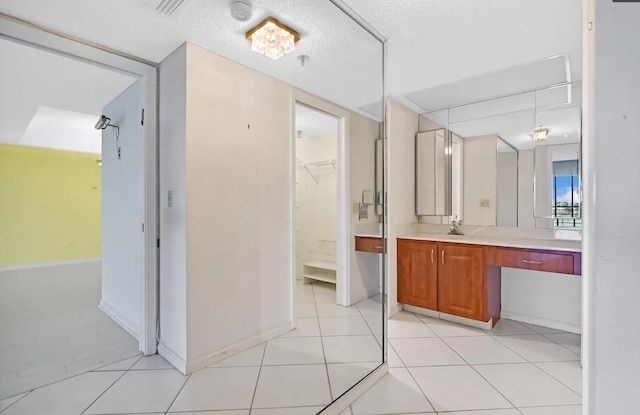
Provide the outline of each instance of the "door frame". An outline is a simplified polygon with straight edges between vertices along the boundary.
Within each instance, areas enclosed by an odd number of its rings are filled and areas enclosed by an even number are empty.
[[[291,128],[290,151],[291,172],[290,177],[290,226],[291,232],[290,241],[291,263],[291,290],[292,320],[295,325],[296,283],[296,208],[296,146],[295,142],[296,132],[295,122],[296,118],[295,109],[297,103],[336,118],[338,124],[336,161],[337,167],[337,223],[336,258],[337,271],[336,278],[337,304],[345,306],[351,305],[350,286],[350,241],[352,222],[350,211],[350,139],[349,135],[350,123],[349,111],[337,105],[304,91],[294,88],[291,95]]]
[[[158,265],[159,253],[158,176],[158,83],[157,64],[93,43],[58,32],[0,12],[0,38],[37,48],[76,60],[86,62],[137,77],[141,83],[140,103],[144,110],[144,126],[142,131],[144,143],[141,173],[144,178],[141,190],[143,222],[140,229],[143,233],[143,257],[140,265],[142,285],[140,330],[139,335],[139,349],[146,355],[155,354],[157,350],[156,345],[156,326],[158,314]]]

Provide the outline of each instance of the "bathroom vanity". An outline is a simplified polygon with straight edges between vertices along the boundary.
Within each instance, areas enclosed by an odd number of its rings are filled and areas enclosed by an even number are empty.
[[[407,310],[433,316],[457,321],[483,328],[491,329],[499,320],[501,309],[501,267],[515,268],[575,275],[581,275],[581,245],[579,241],[527,239],[483,236],[454,236],[443,234],[416,234],[397,237],[397,274],[398,300]]]

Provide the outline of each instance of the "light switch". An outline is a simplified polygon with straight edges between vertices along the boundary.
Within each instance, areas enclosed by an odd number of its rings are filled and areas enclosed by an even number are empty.
[[[490,200],[488,199],[481,199],[480,202],[480,206],[483,207],[489,207],[490,205]]]
[[[358,202],[354,202],[352,206],[352,212],[353,214],[357,214],[359,213],[360,205]]]

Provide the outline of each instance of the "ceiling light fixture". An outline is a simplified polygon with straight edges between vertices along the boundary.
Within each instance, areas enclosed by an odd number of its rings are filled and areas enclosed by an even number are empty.
[[[545,128],[540,127],[534,131],[534,138],[536,141],[541,140],[546,140],[548,137],[549,130]]]
[[[250,30],[246,34],[246,39],[251,42],[251,46],[253,51],[263,54],[275,60],[294,50],[296,43],[300,38],[299,34],[294,30],[279,22],[275,19],[269,17],[263,21],[257,26]]]

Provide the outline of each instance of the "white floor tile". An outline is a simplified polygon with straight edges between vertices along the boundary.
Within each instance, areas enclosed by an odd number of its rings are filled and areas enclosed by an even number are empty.
[[[320,329],[323,336],[350,335],[364,335],[371,334],[371,330],[362,317],[358,316],[359,317],[320,317],[319,319]]]
[[[494,410],[487,410],[471,411],[467,411],[457,412],[459,411],[451,412],[442,412],[443,415],[521,415],[521,412],[517,409],[498,409]]]
[[[531,362],[571,361],[580,360],[580,356],[541,335],[523,335],[519,336],[495,336],[496,339],[507,346],[526,359]]]
[[[364,317],[365,320],[370,329],[373,334],[382,334],[383,328],[383,323],[382,316],[380,315],[369,315]]]
[[[526,327],[522,324],[506,319],[501,319],[491,331],[486,331],[491,335],[497,336],[508,335],[536,334],[536,332]]]
[[[209,368],[198,371],[192,374],[171,406],[170,412],[183,412],[192,411],[217,410],[250,409],[260,367],[236,367],[234,368]]]
[[[567,332],[564,332],[564,331],[546,327],[536,325],[527,323],[519,323],[530,329],[540,334],[563,334]]]
[[[296,293],[295,299],[298,304],[315,304],[316,301],[313,292],[303,292],[301,293]]]
[[[143,357],[141,356],[137,356],[127,359],[105,366],[96,369],[93,371],[124,371],[128,370],[137,362]]]
[[[90,372],[37,389],[18,401],[3,412],[2,415],[61,415],[80,414],[121,376],[123,372]]]
[[[469,364],[515,363],[526,362],[526,360],[504,345],[490,336],[480,336],[476,337],[453,337],[442,339]]]
[[[229,411],[209,411],[187,412],[175,412],[177,413],[170,412],[167,414],[174,415],[249,415],[250,410],[233,410]],[[157,414],[129,414],[132,415],[155,415]],[[162,412],[161,413],[156,415],[165,415]]]
[[[285,408],[258,409],[254,409],[251,411],[251,415],[314,415],[318,414],[321,410],[325,408],[324,406],[320,406],[316,407],[307,407]],[[192,415],[201,415],[199,414],[189,414]],[[218,415],[217,414],[211,414],[213,415]]]
[[[577,362],[561,362],[537,363],[536,365],[544,371],[570,388],[575,392],[582,395],[582,368],[580,362],[576,361]]]
[[[480,336],[487,336],[487,334],[482,330],[473,327],[462,325],[444,320],[438,320],[435,322],[431,322],[421,319],[428,327],[440,337],[457,337]]]
[[[296,318],[296,328],[293,330],[281,336],[282,337],[320,337],[320,330],[319,326],[318,319],[314,317],[315,318]]]
[[[326,337],[322,338],[327,363],[374,362],[382,362],[382,349],[372,334],[367,336],[344,336]]]
[[[278,338],[268,341],[263,361],[263,365],[285,365],[308,364],[316,364],[325,362],[323,351],[322,341],[320,337],[290,337],[286,338]]]
[[[131,370],[156,370],[173,369],[173,366],[164,359],[160,355],[156,354],[156,355],[147,356],[143,356],[136,364],[134,364]]]
[[[366,299],[368,300],[364,300],[356,305],[360,312],[364,316],[378,316],[382,317],[382,302],[370,299]]]
[[[328,364],[327,367],[332,395],[333,399],[335,399],[352,387],[379,366],[379,363],[364,362],[364,363]]]
[[[322,282],[315,282],[311,285],[313,286],[313,290],[315,294],[322,293],[331,293],[335,294],[336,292],[336,285],[334,284]]]
[[[469,366],[450,366],[448,367],[434,367],[414,368],[410,369],[412,375],[431,403],[438,412],[489,409],[512,408],[513,406],[502,396],[481,376]]]
[[[357,401],[352,404],[351,408],[354,415],[393,414],[420,413],[432,413],[434,411],[430,404],[408,371],[402,367],[395,369],[390,369],[388,374],[381,379],[361,396]]]
[[[335,292],[321,292],[315,294],[315,302],[319,304],[327,303],[336,304],[336,296]]]
[[[397,354],[397,353],[390,343],[388,343],[387,352],[387,358],[388,364],[390,368],[400,367],[404,367],[404,363],[401,360]]]
[[[577,354],[581,355],[581,336],[576,334],[568,333],[557,333],[555,334],[545,334],[544,336],[572,351]]]
[[[296,318],[305,318],[317,317],[316,304],[309,304],[299,303],[297,304],[296,305]]]
[[[519,408],[523,415],[582,415],[582,405],[573,405],[571,406],[557,406],[541,407]]]
[[[166,411],[184,384],[187,378],[175,370],[152,370],[148,371],[130,371],[126,373],[89,408],[85,414],[104,414],[150,412],[159,412]],[[107,374],[118,372],[94,372]]]
[[[345,307],[335,304],[316,304],[317,312],[319,317],[350,317],[361,316],[358,310],[355,306],[349,307]]]
[[[266,342],[232,356],[213,364],[208,367],[252,367],[250,366],[258,367],[261,365],[266,345]]]
[[[436,337],[438,336],[420,320],[416,318],[414,319],[408,317],[396,315],[387,321],[388,333],[388,338],[401,338],[424,337]]]
[[[420,366],[439,366],[462,365],[466,364],[442,339],[436,338],[406,338],[404,339],[389,339],[390,342],[405,366],[409,367]]]
[[[582,398],[577,394],[532,364],[508,364],[504,365],[487,365],[475,366],[475,369],[503,394],[511,402],[517,407],[543,406],[550,405],[564,405],[581,404]]]
[[[420,321],[418,320],[420,320],[419,316],[413,313],[405,311],[401,311],[397,313],[390,317],[390,319],[397,320]]]
[[[1,400],[0,401],[0,412],[4,410],[16,402],[20,399],[24,397],[28,393],[22,393],[22,394]]]
[[[339,415],[352,415],[352,413],[351,408],[348,408]]]
[[[254,408],[271,408],[305,406],[327,406],[331,401],[326,365],[317,365],[279,366],[262,367],[254,397]]]

